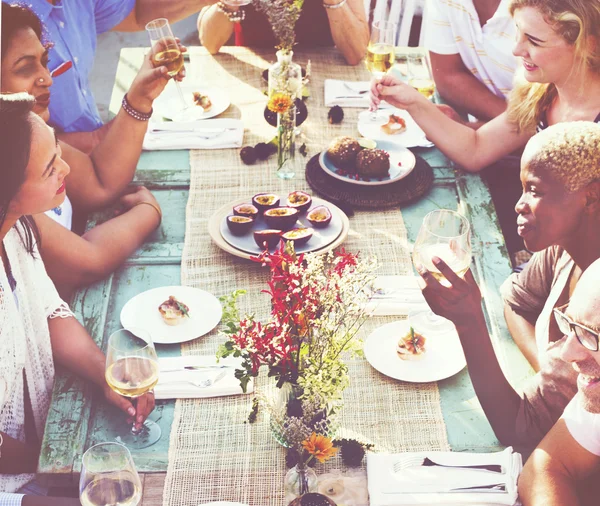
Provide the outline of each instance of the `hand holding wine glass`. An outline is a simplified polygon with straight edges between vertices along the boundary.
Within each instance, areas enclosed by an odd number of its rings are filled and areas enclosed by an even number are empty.
[[[142,489],[141,482],[128,449],[120,443],[101,443],[91,447],[85,452],[82,458],[82,468],[79,485],[80,499],[82,506],[103,506],[108,505],[135,506],[139,504],[142,496]]]
[[[122,329],[112,334],[109,338],[106,356],[106,371],[105,375],[108,386],[117,394],[134,399],[138,399],[152,390],[158,381],[158,372],[159,368],[155,348],[148,333],[140,329]],[[131,431],[119,435],[121,441],[128,446],[135,448],[142,448],[152,445],[160,438],[161,432],[159,426],[151,420],[146,420],[141,428],[137,417],[132,424]],[[142,405],[138,404],[136,417],[145,411],[148,405],[146,398]]]
[[[176,77],[184,68],[184,63],[182,49],[178,39],[174,37],[167,18],[160,18],[147,23],[146,28],[150,39],[152,63],[156,66],[160,66],[164,65],[167,69],[167,74],[171,77]],[[184,96],[179,84],[179,80],[175,78],[175,82],[182,105],[183,110],[190,107]]]

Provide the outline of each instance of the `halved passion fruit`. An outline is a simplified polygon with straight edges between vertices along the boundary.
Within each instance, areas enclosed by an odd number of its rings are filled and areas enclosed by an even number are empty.
[[[288,230],[292,228],[296,222],[300,213],[297,209],[290,207],[274,207],[276,208],[267,209],[263,214],[264,219],[268,227],[281,230]]]
[[[264,230],[258,230],[254,231],[254,239],[259,248],[264,249],[266,245],[269,249],[275,247],[280,242],[282,230],[270,229],[266,229]]]
[[[234,215],[241,216],[249,217],[254,219],[258,217],[259,211],[255,205],[249,204],[242,204],[234,207],[233,209]]]
[[[283,233],[281,237],[286,241],[292,241],[294,244],[294,246],[301,246],[305,244],[309,241],[313,234],[313,228],[295,228],[287,232]]]
[[[236,215],[227,216],[227,225],[229,229],[234,235],[239,236],[243,235],[250,231],[252,227],[254,220],[252,217]]]
[[[307,220],[316,228],[323,228],[327,226],[330,222],[332,217],[330,210],[325,206],[317,206],[310,211],[307,216]]]
[[[312,202],[312,198],[309,194],[302,191],[296,191],[289,194],[287,198],[287,206],[295,208],[301,213],[302,213],[308,210]]]
[[[274,194],[268,193],[259,193],[253,197],[252,202],[258,209],[260,213],[261,213],[268,209],[273,208],[278,206],[280,202],[280,197]]]

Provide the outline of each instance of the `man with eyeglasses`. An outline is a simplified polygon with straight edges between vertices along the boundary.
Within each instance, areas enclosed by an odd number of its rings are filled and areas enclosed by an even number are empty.
[[[600,504],[600,359],[599,342],[600,318],[600,260],[596,260],[583,274],[568,305],[553,310],[558,328],[567,336],[562,351],[562,359],[571,363],[578,375],[578,392],[565,410],[563,415],[534,451],[528,461],[519,480],[519,495],[524,506],[570,506]]]

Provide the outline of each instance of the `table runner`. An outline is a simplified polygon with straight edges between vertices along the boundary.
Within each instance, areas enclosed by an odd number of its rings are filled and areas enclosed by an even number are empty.
[[[255,424],[246,423],[253,396],[236,396],[225,398],[177,401],[171,433],[169,459],[163,502],[167,506],[184,506],[219,500],[237,501],[252,506],[283,505],[283,478],[286,472],[284,451],[271,436],[266,414],[260,414]],[[265,286],[269,272],[257,264],[228,255],[212,244],[207,231],[209,218],[219,207],[231,201],[265,191],[275,192],[282,196],[293,190],[309,190],[304,177],[304,165],[309,159],[297,154],[297,175],[291,182],[276,178],[276,156],[248,167],[241,162],[238,150],[192,151],[190,192],[186,212],[186,233],[182,264],[182,284],[202,288],[218,296],[230,293],[236,289],[246,289],[249,293],[239,299],[241,312],[255,313],[258,319],[267,318],[269,310],[269,298],[260,292]],[[394,381],[378,373],[363,359],[348,361],[351,384],[344,394],[344,408],[340,414],[341,429],[337,437],[352,437],[374,444],[377,451],[449,450],[437,384],[413,385]],[[201,49],[191,54],[191,75],[201,80],[202,85],[218,86],[229,94],[233,105],[225,115],[243,118],[245,127],[245,146],[270,140],[276,133],[262,118],[266,100],[261,73],[274,59],[274,51],[254,52],[246,48],[223,48],[221,54],[213,57]],[[311,96],[307,102],[309,115],[297,144],[306,143],[309,157],[321,150],[337,135],[357,135],[356,121],[359,110],[346,108],[342,125],[328,125],[327,108],[323,104],[323,83],[325,78],[368,80],[369,76],[364,67],[347,67],[336,50],[327,50],[297,53],[293,59],[304,66],[309,57],[312,63]],[[350,219],[350,231],[344,246],[347,250],[377,256],[380,266],[377,274],[406,274],[411,271],[406,230],[399,209],[382,212],[358,212]],[[213,354],[224,338],[214,331],[207,336],[182,346],[182,354]],[[373,329],[396,318],[370,318],[360,332],[365,339]],[[342,466],[337,456],[319,469],[323,470]],[[262,376],[257,382],[257,387],[268,391],[273,385]]]

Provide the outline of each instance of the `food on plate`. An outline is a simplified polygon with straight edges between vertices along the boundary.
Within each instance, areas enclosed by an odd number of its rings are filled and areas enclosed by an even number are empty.
[[[300,214],[298,209],[290,207],[277,207],[265,210],[263,216],[267,226],[273,229],[288,230],[292,228],[296,222]]]
[[[211,108],[212,107],[212,103],[210,99],[207,95],[204,95],[199,92],[193,92],[193,97],[194,103],[196,106],[200,106],[205,111],[203,112],[208,112]]]
[[[254,239],[256,243],[261,249],[265,247],[265,243],[268,248],[272,248],[276,246],[279,242],[281,238],[282,231],[274,229],[266,229],[264,230],[260,230],[254,231]]]
[[[338,137],[332,141],[327,150],[327,154],[333,163],[338,167],[351,171],[355,170],[355,163],[357,155],[361,150],[361,147],[357,141],[350,137]]]
[[[404,360],[419,360],[424,358],[426,338],[417,332],[411,327],[408,333],[399,340],[397,346],[396,350],[400,358]]]
[[[260,193],[255,195],[252,199],[252,203],[259,209],[259,213],[263,213],[266,209],[277,207],[280,201],[280,197],[274,194],[270,193]]]
[[[372,139],[362,137],[357,140],[357,141],[362,148],[369,149],[374,149],[378,146],[377,145],[376,141]]]
[[[325,206],[321,205],[316,207],[309,211],[307,215],[307,219],[314,227],[319,228],[323,228],[327,226],[331,221],[332,215],[329,209]]]
[[[233,211],[234,215],[249,217],[254,219],[258,217],[259,211],[257,207],[251,204],[241,204],[233,207]]]
[[[305,244],[309,241],[313,234],[313,228],[295,228],[282,234],[281,238],[287,241],[292,241],[295,246],[301,246]]]
[[[390,156],[386,151],[379,149],[364,149],[357,155],[356,162],[356,169],[359,175],[367,177],[383,177],[389,175],[390,163]]]
[[[227,217],[227,225],[232,234],[239,236],[243,235],[250,231],[255,220],[251,217],[239,215],[231,215]]]
[[[391,114],[389,117],[389,122],[381,126],[381,130],[386,134],[390,135],[394,135],[402,133],[406,131],[406,123],[404,119],[397,115]]]
[[[287,206],[295,208],[301,213],[302,213],[308,210],[312,202],[312,197],[308,193],[301,191],[294,191],[288,195],[287,200]]]
[[[177,325],[184,321],[185,318],[189,318],[189,307],[185,304],[178,300],[173,296],[169,296],[169,298],[158,307],[158,311],[166,324],[172,326]]]

